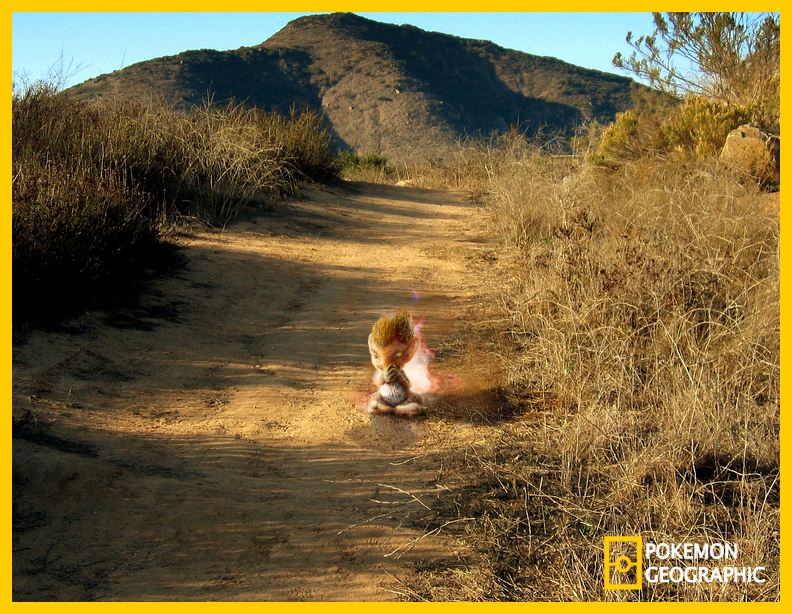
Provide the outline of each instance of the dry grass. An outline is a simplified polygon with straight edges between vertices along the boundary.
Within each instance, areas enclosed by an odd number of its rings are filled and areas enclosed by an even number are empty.
[[[780,300],[778,215],[767,209],[765,196],[756,187],[741,185],[716,166],[674,167],[662,162],[639,161],[614,171],[551,157],[527,146],[511,148],[485,164],[480,187],[492,212],[491,231],[516,258],[516,264],[493,281],[497,290],[470,325],[480,337],[484,321],[494,346],[488,359],[502,375],[500,410],[481,443],[445,459],[445,484],[454,485],[436,521],[474,516],[466,536],[483,558],[465,569],[420,570],[409,599],[457,598],[559,600],[770,600],[779,598],[780,498]],[[643,591],[605,591],[603,587],[603,536],[640,535],[648,542],[731,542],[739,545],[739,566],[765,566],[769,581],[763,584],[644,584]],[[459,419],[440,407],[439,420]],[[481,159],[480,150],[467,160]]]
[[[302,180],[324,180],[337,175],[331,136],[316,114],[293,111],[289,117],[231,105],[220,107],[208,104],[185,113],[156,101],[141,103],[110,101],[78,102],[43,82],[15,88],[12,97],[12,158],[14,320],[37,316],[39,311],[60,311],[85,302],[93,293],[113,285],[127,287],[140,270],[162,260],[161,229],[188,219],[221,227],[249,203],[292,192]]]
[[[107,145],[101,155],[120,168],[146,191],[162,195],[167,210],[195,216],[211,224],[222,225],[232,218],[247,204],[266,195],[291,193],[298,183],[306,179],[323,180],[335,175],[331,137],[315,113],[292,111],[290,117],[235,105],[219,107],[209,103],[185,113],[156,101],[140,103],[126,101],[113,103],[103,110],[107,114],[104,128]]]

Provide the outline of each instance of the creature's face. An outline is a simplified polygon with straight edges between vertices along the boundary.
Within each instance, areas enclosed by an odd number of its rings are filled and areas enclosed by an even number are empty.
[[[377,370],[384,372],[392,365],[402,369],[414,356],[419,346],[419,338],[416,336],[408,342],[403,342],[396,338],[382,346],[373,340],[371,334],[369,337],[369,346],[372,363]]]

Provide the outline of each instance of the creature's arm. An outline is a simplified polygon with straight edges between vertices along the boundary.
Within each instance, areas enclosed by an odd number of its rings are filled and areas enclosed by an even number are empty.
[[[416,393],[410,391],[411,382],[404,371],[400,369],[388,369],[385,378],[391,377],[392,382],[397,382],[404,386],[408,392],[408,397],[394,408],[394,413],[412,416],[420,414],[423,403],[422,397]]]
[[[397,405],[395,407],[385,402],[379,391],[373,394],[370,400],[368,410],[371,414],[382,413],[393,413],[412,416],[420,414],[423,403],[423,398],[419,395],[409,391],[410,385],[409,379],[405,373],[397,367],[390,366],[385,372],[381,372],[378,378],[378,386],[383,386],[384,384],[399,385],[405,388],[408,394],[406,399]]]
[[[381,374],[381,378],[380,386],[385,383],[396,384],[400,384],[409,390],[411,383],[404,371],[395,365],[391,365],[386,371]]]

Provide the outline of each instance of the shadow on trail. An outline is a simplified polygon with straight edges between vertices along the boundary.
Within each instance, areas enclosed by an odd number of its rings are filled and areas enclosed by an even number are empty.
[[[185,249],[185,265],[153,283],[136,301],[109,312],[84,313],[55,330],[30,332],[14,337],[13,542],[13,595],[15,600],[347,600],[352,589],[357,600],[388,600],[393,596],[381,587],[410,562],[438,555],[437,543],[413,529],[434,513],[436,467],[413,446],[419,437],[420,423],[384,417],[369,421],[356,412],[355,395],[370,394],[371,368],[365,339],[382,311],[409,304],[413,283],[401,264],[381,255],[379,263],[306,258],[307,252],[266,251],[268,233],[278,233],[278,223],[264,219],[227,240],[223,235],[196,240]],[[402,206],[350,196],[339,204],[331,193],[326,208],[333,219],[314,249],[321,253],[324,238],[335,240],[334,250],[377,241],[395,230],[419,240],[423,234],[414,226],[432,222],[429,215],[411,215],[408,201]],[[318,443],[294,430],[305,424],[322,424],[329,411],[334,412],[333,435]],[[323,202],[308,201],[306,216],[322,214]],[[283,409],[286,423],[258,408]],[[388,215],[391,227],[380,229],[376,215]],[[285,246],[299,247],[313,231]],[[299,229],[299,214],[288,223]]]
[[[403,522],[415,523],[428,515],[437,495],[400,492],[386,485],[388,466],[381,455],[347,446],[285,446],[256,444],[232,437],[142,437],[119,433],[93,433],[89,441],[80,432],[57,427],[58,441],[73,441],[72,449],[53,448],[51,439],[14,438],[13,600],[171,600],[263,598],[269,600],[302,601],[321,595],[322,599],[345,600],[342,592],[328,592],[328,584],[383,566],[387,553],[404,548],[404,564],[428,553],[406,549],[413,537],[396,529]],[[82,450],[104,450],[99,455],[83,454]],[[346,511],[333,517],[334,509]]]
[[[269,203],[251,209],[244,217],[258,226],[262,220],[266,222],[266,232],[276,235],[290,237],[310,236],[356,244],[400,240],[419,239],[422,235],[419,225],[430,223],[444,224],[462,219],[479,206],[446,192],[414,187],[400,187],[362,182],[345,182],[340,185],[306,192],[301,200],[284,203]],[[422,210],[416,207],[415,202],[439,207],[435,210]],[[452,210],[443,212],[439,208]]]
[[[453,197],[453,193],[443,190],[436,190],[414,186],[398,186],[386,184],[376,184],[360,181],[346,181],[343,188],[353,194],[364,194],[368,196],[376,196],[399,202],[413,203],[418,202],[434,205],[450,206],[462,209],[474,206],[471,202]]]

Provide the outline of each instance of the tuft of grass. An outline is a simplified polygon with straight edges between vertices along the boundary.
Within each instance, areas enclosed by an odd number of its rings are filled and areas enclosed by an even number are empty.
[[[459,147],[443,160],[429,159],[420,164],[404,169],[403,174],[414,183],[422,187],[458,190],[467,192],[474,201],[483,200],[492,190],[496,189],[499,182],[507,179],[507,174],[513,171],[515,161],[528,156],[535,162],[545,166],[548,161],[557,161],[559,168],[563,169],[580,156],[569,152],[586,146],[582,134],[570,139],[564,139],[560,136],[544,135],[530,138],[514,129],[508,133],[495,134],[488,138],[480,139],[471,138],[460,142]],[[593,123],[588,129],[596,130]]]
[[[484,200],[491,213],[489,229],[515,264],[494,274],[492,295],[470,324],[479,336],[486,326],[492,350],[479,358],[504,375],[497,388],[512,417],[481,427],[487,434],[470,447],[443,459],[448,496],[436,511],[438,525],[454,518],[476,518],[467,525],[466,537],[481,558],[465,570],[419,570],[409,599],[469,597],[479,584],[483,600],[776,600],[779,596],[780,507],[780,302],[779,217],[757,185],[741,184],[715,161],[683,165],[642,159],[611,170],[548,155],[528,145],[483,156]],[[642,591],[605,591],[603,587],[603,537],[639,535],[652,542],[736,542],[741,566],[766,567],[765,584],[645,584]],[[439,422],[455,419],[440,406],[436,417]]]

